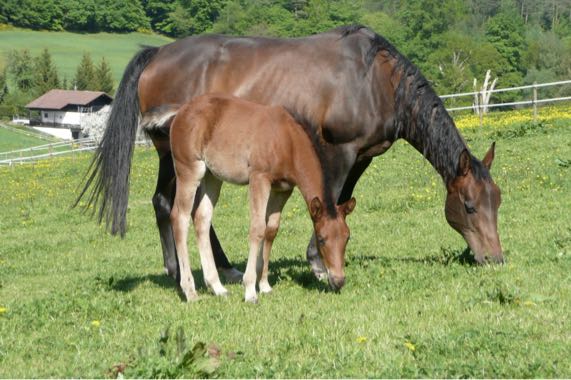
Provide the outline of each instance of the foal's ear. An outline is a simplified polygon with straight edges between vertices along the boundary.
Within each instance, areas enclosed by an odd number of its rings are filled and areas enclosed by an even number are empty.
[[[460,176],[464,176],[470,171],[471,167],[471,158],[470,154],[467,149],[464,149],[460,155],[458,163],[457,175]]]
[[[309,211],[311,216],[314,221],[318,220],[322,215],[323,210],[323,206],[322,203],[318,197],[314,197],[310,203]]]
[[[354,209],[356,205],[356,200],[353,196],[351,199],[342,204],[338,206],[338,210],[345,216],[349,215]]]
[[[495,142],[492,143],[492,144],[482,161],[483,165],[489,170],[491,169],[491,166],[495,156]]]

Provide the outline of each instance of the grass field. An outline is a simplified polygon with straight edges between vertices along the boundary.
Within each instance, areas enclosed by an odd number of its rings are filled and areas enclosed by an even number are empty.
[[[189,304],[181,302],[174,282],[162,274],[162,257],[151,204],[157,161],[155,152],[143,148],[136,151],[132,173],[128,234],[124,240],[112,237],[87,216],[69,208],[90,158],[49,160],[32,166],[0,169],[0,319],[0,377],[115,377],[120,371],[126,377],[442,377],[571,377],[571,130],[569,121],[556,120],[537,124],[507,124],[500,129],[465,130],[465,136],[474,153],[481,158],[493,139],[498,142],[492,173],[502,192],[499,227],[507,265],[476,267],[463,259],[465,243],[446,223],[443,214],[444,188],[430,164],[403,141],[375,160],[356,188],[357,208],[349,218],[352,234],[347,253],[347,284],[340,294],[330,293],[311,275],[303,257],[312,226],[298,191],[285,208],[282,227],[275,244],[270,270],[274,293],[262,296],[258,305],[244,304],[242,286],[229,284],[230,296],[225,299],[213,297],[200,285],[201,301]],[[248,221],[246,189],[224,186],[214,223],[231,260],[243,271],[246,262]],[[191,240],[191,260],[197,281],[202,285],[196,249]]]
[[[0,153],[18,149],[30,147],[45,144],[49,142],[39,137],[34,136],[35,132],[32,132],[28,129],[25,130],[21,129],[22,132],[20,132],[3,128],[0,125]],[[50,141],[54,141],[51,138]]]
[[[94,63],[98,64],[103,55],[111,67],[116,88],[128,62],[141,44],[156,46],[165,45],[173,40],[163,36],[139,33],[121,34],[111,34],[107,33],[87,34],[60,32],[34,31],[14,29],[10,30],[0,31],[0,68],[6,64],[6,53],[13,49],[28,49],[33,56],[37,56],[44,48],[48,48],[57,67],[61,80],[66,77],[70,85],[82,56],[86,52],[90,53]]]

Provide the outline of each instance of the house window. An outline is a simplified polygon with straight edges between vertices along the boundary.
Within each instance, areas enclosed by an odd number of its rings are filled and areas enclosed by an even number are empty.
[[[48,118],[48,113],[46,112],[44,112],[44,118]]]

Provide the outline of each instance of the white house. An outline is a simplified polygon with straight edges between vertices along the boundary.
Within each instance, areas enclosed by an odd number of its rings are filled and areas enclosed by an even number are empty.
[[[39,111],[39,117],[35,121],[44,127],[61,128],[69,128],[74,135],[79,135],[81,128],[83,118],[92,112],[96,112],[112,102],[112,97],[103,92],[89,91],[63,90],[55,89],[49,91],[38,98],[29,103],[26,107],[30,112],[35,111]]]

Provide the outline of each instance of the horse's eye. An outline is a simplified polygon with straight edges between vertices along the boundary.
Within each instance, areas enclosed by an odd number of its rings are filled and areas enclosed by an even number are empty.
[[[322,237],[318,237],[318,242],[319,246],[324,246],[325,244],[325,239]]]
[[[464,205],[467,213],[470,214],[476,213],[476,209],[471,201],[467,201],[463,203],[465,204]]]

